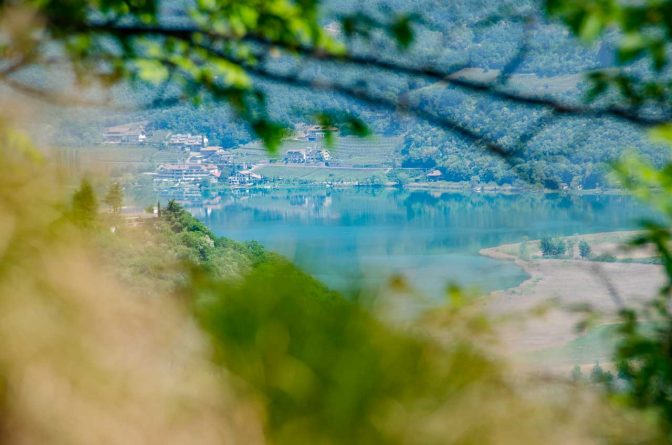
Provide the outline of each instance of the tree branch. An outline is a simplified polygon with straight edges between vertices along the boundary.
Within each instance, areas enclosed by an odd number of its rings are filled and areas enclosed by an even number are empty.
[[[448,72],[428,67],[414,67],[378,58],[350,53],[338,54],[330,53],[320,48],[279,40],[272,40],[260,35],[248,34],[241,37],[217,33],[190,27],[137,26],[98,24],[89,24],[88,30],[107,33],[120,37],[152,35],[177,38],[195,45],[194,35],[203,35],[215,40],[255,43],[266,46],[279,48],[317,60],[376,68],[385,71],[439,81],[467,92],[481,94],[492,99],[497,99],[528,106],[546,108],[559,115],[570,115],[597,118],[614,118],[644,127],[650,127],[669,122],[672,118],[670,111],[658,116],[641,114],[631,109],[613,106],[605,107],[595,107],[558,101],[547,97],[519,93],[504,89],[495,82],[480,82],[460,77],[459,72]]]

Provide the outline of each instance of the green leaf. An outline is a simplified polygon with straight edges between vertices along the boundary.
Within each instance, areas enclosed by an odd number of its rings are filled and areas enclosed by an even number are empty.
[[[276,153],[280,146],[283,138],[289,134],[288,127],[284,125],[274,122],[268,119],[259,119],[251,123],[252,128],[255,134],[260,137],[267,150],[271,153]]]
[[[138,77],[142,80],[158,84],[167,79],[169,73],[167,68],[160,61],[148,59],[141,59],[135,61]]]
[[[398,45],[402,48],[408,48],[414,39],[414,33],[412,27],[412,17],[408,16],[401,16],[394,22],[390,28],[390,32],[395,39]]]
[[[641,33],[633,32],[625,35],[620,43],[617,54],[619,63],[623,64],[631,61],[640,56],[643,52],[646,46],[646,42]]]
[[[649,135],[651,139],[657,142],[663,143],[667,145],[672,147],[672,123],[667,123],[655,127],[649,131]]]
[[[579,31],[579,36],[583,41],[588,42],[593,41],[601,32],[604,26],[602,18],[598,13],[593,13],[586,16],[583,22]]]
[[[360,137],[365,137],[371,135],[371,131],[367,124],[362,120],[356,117],[352,117],[348,120],[347,125],[353,135]]]

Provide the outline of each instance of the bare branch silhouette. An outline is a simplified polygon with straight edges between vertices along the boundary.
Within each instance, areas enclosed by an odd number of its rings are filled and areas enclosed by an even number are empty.
[[[599,118],[614,118],[644,127],[656,126],[672,120],[672,110],[667,110],[655,115],[642,113],[639,107],[599,106],[591,106],[580,103],[571,103],[544,96],[531,95],[502,88],[497,82],[482,82],[467,78],[458,71],[452,70],[439,70],[433,67],[417,67],[366,55],[359,55],[347,52],[342,54],[330,53],[321,48],[277,40],[270,40],[264,36],[249,34],[239,37],[188,27],[138,26],[130,26],[99,24],[91,24],[89,30],[105,33],[121,38],[144,36],[159,36],[176,38],[196,46],[196,35],[204,36],[217,41],[254,43],[283,50],[317,60],[379,69],[384,71],[440,81],[464,91],[483,95],[492,99],[502,100],[524,105],[549,109],[560,115],[569,115]]]

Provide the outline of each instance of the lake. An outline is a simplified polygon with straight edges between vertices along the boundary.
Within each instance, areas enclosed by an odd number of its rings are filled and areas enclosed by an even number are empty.
[[[618,195],[595,195],[571,196],[556,194],[532,194],[518,195],[413,191],[367,188],[342,189],[240,190],[224,193],[206,202],[190,205],[189,209],[219,235],[242,241],[257,240],[269,249],[282,254],[333,288],[345,291],[361,286],[374,289],[387,282],[392,275],[402,274],[413,286],[427,295],[439,297],[450,282],[487,291],[517,286],[527,275],[513,263],[486,258],[477,254],[481,248],[549,236],[561,236],[636,228],[638,219],[647,214],[645,208],[631,197]]]

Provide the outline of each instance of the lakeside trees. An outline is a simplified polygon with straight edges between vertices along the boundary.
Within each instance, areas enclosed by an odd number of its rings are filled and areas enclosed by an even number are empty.
[[[580,240],[579,245],[578,244],[580,257],[586,259],[590,258],[591,254],[592,254],[592,249],[590,245],[587,241],[583,240]]]
[[[85,177],[81,182],[79,189],[72,196],[71,210],[70,214],[72,219],[75,223],[84,227],[92,227],[97,218],[98,208],[98,201],[90,181]]]
[[[555,257],[563,255],[566,253],[567,247],[564,240],[556,238],[545,237],[540,240],[540,249],[543,256],[548,257]]]
[[[123,193],[123,189],[120,183],[115,181],[108,189],[106,193],[103,201],[110,207],[113,213],[120,213],[123,203],[124,194]]]

